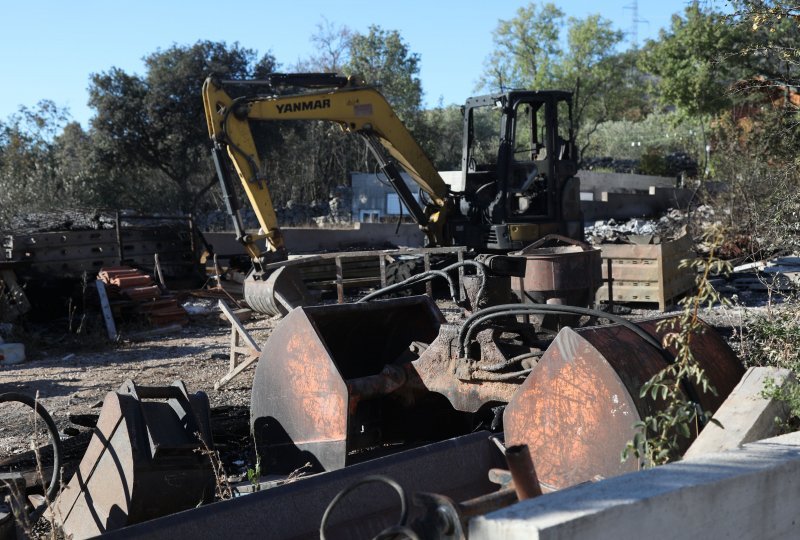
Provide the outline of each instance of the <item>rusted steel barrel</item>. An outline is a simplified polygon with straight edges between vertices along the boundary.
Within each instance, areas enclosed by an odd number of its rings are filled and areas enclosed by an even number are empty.
[[[526,293],[537,303],[542,303],[588,307],[594,303],[595,295],[602,282],[602,271],[600,251],[593,248],[588,244],[558,235],[547,235],[538,241],[513,254],[528,259],[524,278],[514,278],[514,289],[519,291],[523,301]],[[564,324],[569,322],[562,316],[559,320]]]
[[[663,407],[663,403],[639,395],[642,385],[667,365],[671,358],[645,342],[631,330],[619,325],[574,330],[563,328],[514,396],[504,412],[506,445],[527,444],[540,479],[544,483],[560,488],[591,480],[597,476],[609,477],[636,470],[638,465],[633,456],[621,463],[621,452],[634,435],[633,425]],[[733,352],[716,332],[704,325],[704,332],[691,336],[691,350],[718,394],[706,393],[692,381],[688,383],[704,411],[714,412],[742,377],[745,370]],[[668,329],[659,329],[657,320],[638,323],[647,333],[661,340]],[[675,351],[669,351],[673,359]]]

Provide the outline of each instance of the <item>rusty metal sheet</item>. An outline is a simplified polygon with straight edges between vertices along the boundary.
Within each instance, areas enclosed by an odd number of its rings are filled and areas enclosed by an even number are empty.
[[[620,462],[621,452],[634,435],[633,424],[657,410],[659,403],[639,396],[640,389],[647,380],[667,365],[669,359],[626,328],[615,325],[577,330],[566,328],[561,331],[509,403],[503,416],[507,444],[528,444],[540,478],[545,483],[562,488],[592,479],[597,475],[608,477],[637,469],[637,462],[630,457],[625,463]],[[692,350],[718,391],[718,396],[703,393],[699,387],[694,389],[703,409],[713,412],[726,397],[744,373],[743,367],[730,349],[712,329],[707,328],[706,332],[692,336]],[[656,331],[657,320],[639,324],[651,335],[659,337],[664,331]]]
[[[565,246],[538,249],[522,255],[527,259],[525,277],[517,281],[526,291],[549,292],[564,291],[595,287],[600,284],[600,252],[594,249],[586,250],[578,246]]]
[[[317,469],[336,469],[345,466],[347,426],[347,387],[333,362],[330,354],[305,310],[298,308],[289,313],[273,331],[264,347],[255,372],[251,402],[251,425],[259,453],[265,461],[265,470],[293,470],[310,461]]]
[[[386,433],[374,423],[394,411],[394,404],[377,399],[362,401],[348,391],[348,381],[378,376],[416,341],[429,342],[434,339],[444,318],[428,297],[420,296],[358,304],[347,304],[297,308],[289,313],[273,332],[265,344],[255,373],[251,404],[251,422],[259,452],[270,470],[290,471],[309,462],[319,471],[345,467],[349,452],[380,440]]]
[[[195,540],[199,538],[240,538],[263,537],[300,540],[318,539],[321,519],[327,505],[343,489],[368,475],[381,474],[397,480],[409,497],[418,492],[438,493],[457,501],[472,499],[497,490],[497,486],[488,480],[489,469],[505,467],[502,454],[484,431],[417,448],[354,465],[343,470],[317,475],[270,489],[108,533],[104,537],[112,540],[116,538],[158,540]],[[355,540],[372,538],[381,530],[397,521],[399,510],[398,496],[385,486],[370,484],[351,493],[332,514],[326,538]],[[411,519],[419,510],[418,506],[411,506]]]
[[[701,388],[695,386],[695,391],[704,410],[713,412],[717,410],[744,375],[745,369],[741,362],[733,351],[724,340],[712,327],[700,320],[701,333],[690,336],[692,353],[704,370],[717,394],[704,393]],[[666,325],[659,328],[660,321],[670,319],[666,317],[641,322],[637,324],[651,335],[662,341],[665,333],[678,331],[677,326]],[[667,350],[672,357],[677,353],[673,347]]]
[[[636,460],[620,461],[620,454],[626,443],[632,436],[632,425],[641,418],[635,403],[625,385],[610,364],[587,340],[570,328],[565,328],[559,334],[514,396],[504,412],[504,426],[507,445],[528,444],[540,481],[561,488],[592,479],[595,475],[612,476],[636,470]],[[655,373],[663,364],[646,360],[638,364],[643,373]]]

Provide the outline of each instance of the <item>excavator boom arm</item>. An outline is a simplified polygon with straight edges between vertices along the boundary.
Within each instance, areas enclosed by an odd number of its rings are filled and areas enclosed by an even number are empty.
[[[337,123],[343,130],[363,135],[385,172],[391,176],[394,169],[388,161],[381,159],[381,151],[374,142],[378,142],[427,194],[431,201],[431,207],[421,210],[415,203],[399,176],[390,179],[417,220],[428,235],[430,242],[440,245],[444,243],[443,226],[448,188],[430,160],[381,94],[373,88],[359,85],[351,80],[345,87],[290,95],[246,96],[233,99],[226,89],[227,85],[248,84],[240,81],[219,81],[209,77],[203,87],[203,97],[209,133],[218,151],[224,149],[231,160],[268,241],[268,250],[282,249],[282,241],[268,186],[269,182],[260,172],[261,161],[250,126],[249,121],[320,120]]]

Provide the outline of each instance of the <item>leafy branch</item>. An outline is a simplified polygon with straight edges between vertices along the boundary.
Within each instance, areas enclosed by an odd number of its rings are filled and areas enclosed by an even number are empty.
[[[683,310],[680,316],[661,321],[657,327],[658,331],[663,334],[662,343],[665,350],[675,350],[675,360],[651,377],[640,389],[640,398],[648,397],[658,404],[657,412],[634,424],[635,435],[622,452],[622,461],[633,455],[646,467],[664,464],[679,458],[684,445],[709,421],[718,423],[711,415],[688,397],[685,388],[692,384],[706,393],[717,395],[705,372],[692,352],[692,339],[706,329],[698,315],[701,308],[727,303],[709,282],[709,276],[731,272],[730,264],[715,256],[716,248],[722,244],[724,239],[722,231],[717,227],[704,235],[704,240],[712,246],[706,259],[683,260],[680,267],[698,270],[696,295],[684,298],[681,302]]]

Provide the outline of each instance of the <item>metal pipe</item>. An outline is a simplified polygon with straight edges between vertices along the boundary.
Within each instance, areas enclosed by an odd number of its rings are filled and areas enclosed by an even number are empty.
[[[540,496],[542,492],[537,475],[527,444],[521,444],[508,447],[505,452],[505,456],[513,482],[513,483],[519,501]]]
[[[470,316],[461,327],[458,340],[459,356],[463,357],[467,344],[470,340],[473,333],[473,327],[487,320],[500,316],[515,315],[529,313],[548,313],[582,315],[607,318],[613,322],[620,324],[631,330],[649,344],[662,352],[664,348],[651,336],[632,322],[618,316],[596,310],[574,306],[560,306],[544,304],[527,305],[523,304],[505,304],[487,308],[479,311]]]
[[[452,299],[455,299],[455,285],[450,276],[443,271],[437,270],[431,270],[415,275],[399,283],[391,285],[373,292],[359,299],[356,303],[363,303],[387,293],[405,288],[412,285],[433,279],[435,277],[442,277],[447,280],[450,290]]]
[[[504,508],[518,502],[517,492],[512,488],[503,488],[495,492],[458,503],[457,507],[461,521],[465,524],[473,517],[481,515]]]
[[[487,268],[485,264],[475,261],[459,261],[440,270],[429,270],[419,274],[412,276],[401,282],[384,287],[366,295],[355,303],[363,303],[393,291],[402,289],[431,279],[435,276],[442,277],[447,280],[453,300],[458,300],[455,284],[447,273],[454,269],[466,266],[472,266],[476,268],[476,272],[482,277],[481,284],[477,296],[479,298],[483,296],[486,285],[487,273]]]

